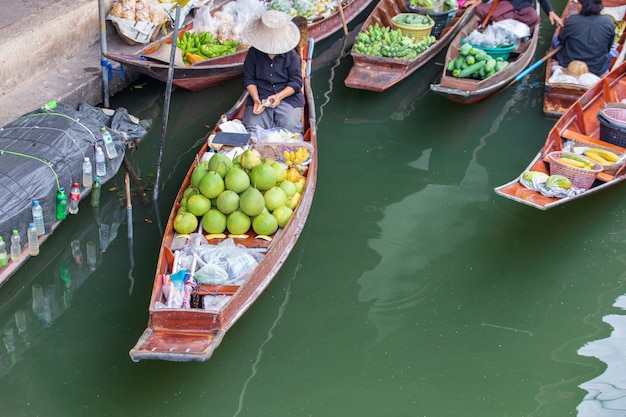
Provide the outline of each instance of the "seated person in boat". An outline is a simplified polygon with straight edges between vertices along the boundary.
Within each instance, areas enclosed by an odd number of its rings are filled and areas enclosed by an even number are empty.
[[[563,44],[563,48],[555,56],[561,66],[566,67],[574,60],[585,62],[590,72],[599,76],[603,75],[608,69],[611,58],[610,52],[615,38],[615,25],[609,16],[600,14],[603,8],[602,0],[580,0],[581,6],[579,14],[570,15],[559,34],[554,37],[552,44],[555,48]]]
[[[295,133],[302,132],[302,113],[305,101],[302,91],[303,82],[301,58],[295,49],[300,39],[300,31],[287,14],[274,10],[268,10],[258,17],[249,20],[246,24],[244,32],[251,46],[244,62],[243,84],[249,94],[243,119],[243,123],[249,131],[254,131],[259,126],[265,129],[280,127]]]
[[[537,24],[540,22],[540,17],[535,8],[533,0],[500,0],[497,5],[490,18],[490,22],[495,22],[506,19],[514,19],[522,22],[528,25],[532,33]],[[539,0],[539,4],[550,20],[551,24],[563,25],[561,18],[555,13],[549,0]],[[479,4],[475,9],[475,13],[482,21],[487,16],[496,0],[492,0],[491,2]]]

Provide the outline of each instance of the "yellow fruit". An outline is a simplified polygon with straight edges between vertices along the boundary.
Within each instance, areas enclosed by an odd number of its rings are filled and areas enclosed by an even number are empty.
[[[594,152],[589,151],[585,153],[585,156],[601,164],[602,165],[610,165],[611,163],[598,154]]]
[[[584,169],[587,168],[587,165],[583,163],[572,159],[561,157],[562,158],[558,158],[558,161],[565,164],[579,168],[580,168]]]
[[[617,162],[619,159],[618,155],[610,151],[602,149],[594,148],[587,150],[586,157],[588,152],[589,153],[596,154],[598,155],[610,163]]]
[[[289,168],[287,171],[286,180],[287,180],[293,183],[297,183],[298,181],[302,176],[299,171],[295,168]]]

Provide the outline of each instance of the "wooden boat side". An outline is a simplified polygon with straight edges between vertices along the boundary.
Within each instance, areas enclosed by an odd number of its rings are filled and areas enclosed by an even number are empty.
[[[480,19],[475,15],[458,33],[448,48],[441,78],[439,83],[431,85],[431,90],[455,102],[463,104],[471,104],[487,98],[508,86],[531,62],[536,50],[540,31],[538,25],[529,41],[522,44],[521,48],[512,52],[509,59],[510,64],[502,70],[492,76],[482,80],[478,80],[454,77],[447,72],[447,63],[458,56],[461,45],[461,40],[469,35],[477,26]]]
[[[467,23],[473,14],[474,6],[458,10],[449,25],[442,32],[437,40],[425,51],[412,60],[373,56],[352,51],[353,65],[347,77],[344,82],[347,87],[378,92],[384,91],[406,78],[418,69],[427,63],[449,44],[461,27]],[[382,26],[392,27],[391,19],[399,13],[407,13],[406,2],[402,0],[381,0],[364,23],[361,30],[365,30],[376,23]]]
[[[243,74],[243,64],[247,55],[247,48],[232,54],[205,60],[189,66],[175,65],[174,70],[173,85],[189,90],[195,91],[214,86],[239,77]],[[163,47],[169,52],[171,48],[172,34],[149,44],[136,55],[131,55],[108,52],[104,54],[107,58],[115,61],[135,71],[151,77],[163,82],[167,81],[169,67],[167,62],[148,57]],[[343,24],[340,14],[338,10],[329,17],[309,23],[308,34],[316,43],[330,36],[342,28]],[[353,0],[343,6],[345,21],[350,22],[369,6],[372,0]],[[193,27],[193,22],[180,30],[179,36]]]
[[[565,140],[572,140],[582,144],[599,145],[623,153],[626,149],[600,140],[600,124],[596,114],[607,104],[619,102],[626,97],[626,63],[622,63],[619,67],[609,73],[595,86],[590,89],[577,100],[563,115],[549,132],[545,144],[541,150],[529,165],[522,173],[531,170],[539,171],[549,174],[549,164],[546,157],[549,152],[561,150]],[[626,164],[614,174],[600,173],[592,188],[576,196],[558,199],[544,196],[538,192],[526,188],[519,183],[521,176],[501,186],[495,188],[495,193],[510,199],[542,210],[546,210],[556,206],[594,194],[619,183],[626,179]]]
[[[587,91],[587,88],[577,84],[567,83],[550,83],[549,80],[552,74],[551,68],[558,62],[554,56],[546,61],[545,73],[543,105],[543,111],[546,116],[555,117],[559,117],[581,96]],[[580,3],[575,0],[569,0],[565,6],[560,18],[564,21],[570,16],[579,12]],[[603,0],[603,7],[616,7],[625,5],[626,1],[622,0]],[[620,59],[615,57],[610,64],[610,69],[618,66],[623,60],[623,55]],[[626,37],[626,33],[623,33],[618,44],[618,51],[622,51]],[[557,25],[553,37],[557,35],[561,32],[562,28]],[[548,53],[555,49],[551,46]]]
[[[132,360],[153,359],[176,361],[203,361],[209,359],[213,352],[219,345],[225,333],[243,314],[265,289],[280,269],[295,245],[305,225],[312,203],[315,190],[318,165],[317,158],[317,138],[314,102],[310,84],[310,80],[307,75],[304,79],[304,90],[307,104],[303,116],[305,124],[304,139],[313,146],[312,160],[308,167],[307,180],[299,203],[291,219],[284,229],[280,229],[270,243],[253,237],[245,239],[236,239],[236,243],[257,247],[262,246],[267,247],[267,252],[263,259],[241,286],[202,286],[205,292],[218,295],[230,295],[230,300],[219,310],[158,308],[158,303],[164,302],[161,276],[170,272],[174,257],[170,248],[175,238],[173,220],[180,205],[174,204],[170,213],[159,255],[150,304],[148,326],[130,353]],[[175,201],[180,201],[184,191],[191,182],[191,175],[200,158],[209,149],[205,142],[185,178]],[[241,118],[248,93],[244,93],[233,107],[226,114],[229,120],[233,118]]]

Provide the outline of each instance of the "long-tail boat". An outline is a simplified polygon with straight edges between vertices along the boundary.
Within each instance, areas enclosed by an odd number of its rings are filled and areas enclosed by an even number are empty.
[[[549,81],[553,73],[553,68],[558,62],[554,56],[546,61],[545,80],[545,89],[543,101],[543,111],[545,115],[553,117],[559,117],[589,88],[580,84],[557,82],[552,83]],[[621,53],[615,58],[613,58],[610,64],[610,68],[614,68],[623,62],[626,51],[623,46],[626,35],[623,30],[626,25],[623,20],[623,15],[621,19],[622,24],[616,30],[617,50]],[[580,3],[576,0],[569,0],[565,6],[561,16],[564,23],[569,16],[579,13],[580,7]],[[626,0],[603,0],[604,8],[617,8],[626,5]],[[555,30],[554,35],[558,35],[562,29],[559,25]],[[551,46],[549,53],[555,48]]]
[[[436,41],[423,52],[410,60],[405,59],[370,55],[358,52],[352,47],[351,54],[353,61],[353,65],[345,81],[345,85],[351,88],[381,92],[386,90],[406,78],[431,60],[451,42],[453,38],[458,32],[472,17],[475,4],[459,9],[453,14],[451,19],[438,34]],[[393,27],[392,18],[401,13],[409,13],[406,0],[381,0],[375,7],[362,26],[361,31],[367,31],[369,27],[377,24],[382,27]]]
[[[598,118],[599,112],[603,110],[606,105],[619,103],[626,98],[626,62],[622,64],[602,78],[600,82],[583,94],[558,120],[548,134],[547,139],[543,147],[519,177],[495,189],[496,193],[517,202],[525,204],[542,210],[546,210],[596,193],[623,181],[626,177],[623,156],[626,149],[612,142],[625,143],[620,140],[608,142],[600,138],[621,137],[617,134],[601,135],[602,124]],[[536,171],[550,174],[550,161],[548,155],[552,152],[578,148],[598,148],[608,150],[621,157],[618,163],[603,169],[597,176],[590,188],[583,192],[575,195],[561,198],[549,197],[538,191],[533,190],[522,185],[521,180],[524,173],[530,171]]]
[[[172,84],[191,91],[196,91],[220,84],[239,77],[243,74],[243,65],[247,52],[247,48],[240,48],[234,53],[208,59],[186,66],[175,61]],[[103,54],[108,58],[117,62],[125,67],[164,82],[168,80],[169,59],[172,41],[172,34],[150,44],[135,55],[108,52]],[[348,24],[369,6],[372,0],[351,0],[342,6],[342,14],[338,7],[330,16],[309,21],[308,34],[316,43],[336,33],[342,29],[344,21]],[[179,31],[179,38],[183,36],[186,31],[193,29],[193,21]]]
[[[244,235],[229,236],[234,242],[261,256],[256,265],[246,273],[243,281],[234,284],[227,281],[221,284],[197,284],[189,294],[189,307],[167,307],[164,280],[175,273],[178,255],[193,239],[177,233],[174,228],[174,220],[180,208],[185,191],[191,184],[193,171],[210,149],[207,140],[199,151],[182,184],[172,208],[161,245],[149,309],[149,324],[130,353],[132,360],[152,359],[174,361],[204,361],[209,359],[227,332],[269,285],[280,269],[295,245],[305,225],[312,203],[315,190],[318,165],[317,158],[317,142],[315,109],[309,75],[313,43],[311,38],[301,54],[309,57],[302,62],[307,68],[303,75],[306,104],[303,110],[303,141],[311,148],[310,161],[303,174],[306,180],[300,199],[289,222],[270,236],[257,236],[252,228]],[[241,120],[248,94],[245,92],[217,125],[212,134],[220,133],[220,126],[225,122]],[[226,236],[216,237],[203,231],[202,236],[206,237],[207,245],[217,245],[224,242]],[[192,301],[207,297],[220,301],[219,305],[208,306]]]

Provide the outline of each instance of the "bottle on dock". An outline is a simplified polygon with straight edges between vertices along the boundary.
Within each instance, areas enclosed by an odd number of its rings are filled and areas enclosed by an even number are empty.
[[[79,184],[76,182],[74,182],[70,192],[70,196],[68,210],[70,214],[77,214],[79,209],[80,195],[80,191]]]
[[[67,206],[68,202],[67,199],[67,195],[64,187],[60,187],[60,188],[57,194],[56,201],[56,218],[59,220],[64,220],[67,216]]]
[[[102,177],[106,176],[106,164],[104,152],[100,146],[96,146],[96,175]]]
[[[101,127],[103,142],[104,142],[104,146],[107,156],[109,159],[113,159],[117,157],[117,151],[111,135],[106,128],[107,127]]]
[[[94,184],[93,182],[91,193],[91,206],[94,207],[99,207],[99,205],[101,190],[100,178],[99,177],[95,177]]]
[[[45,112],[49,112],[57,108],[57,104],[56,101],[52,100],[43,105],[41,108],[41,110]]]
[[[0,268],[5,267],[7,266],[8,262],[8,255],[6,251],[5,243],[0,235]]]
[[[93,171],[91,162],[89,157],[84,157],[84,159],[82,167],[82,184],[84,188],[88,188],[91,187],[93,180]]]
[[[10,253],[11,259],[14,263],[20,260],[22,250],[21,243],[21,239],[18,230],[13,230],[13,232],[11,238],[11,244]]]
[[[41,206],[38,200],[34,200],[33,203],[32,210],[33,222],[35,225],[37,232],[37,236],[41,236],[45,234],[45,227],[42,207]]]
[[[28,227],[27,234],[29,252],[31,256],[37,256],[39,253],[39,244],[37,230],[34,222],[30,222]]]

